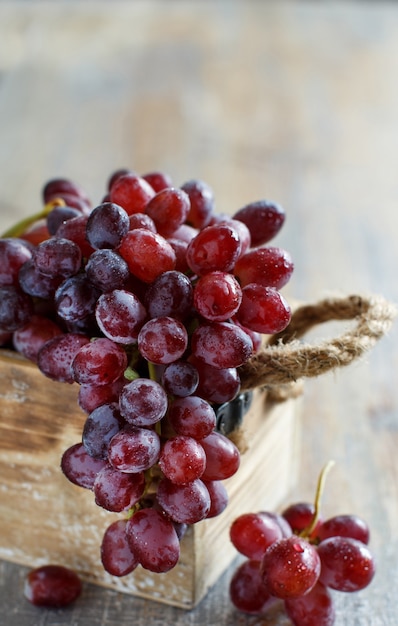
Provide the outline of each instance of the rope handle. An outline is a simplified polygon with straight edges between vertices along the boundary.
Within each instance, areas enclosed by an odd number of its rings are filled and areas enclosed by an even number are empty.
[[[299,306],[293,313],[290,323],[284,331],[271,337],[270,342],[239,369],[242,391],[263,387],[289,386],[304,377],[315,377],[339,367],[347,366],[373,347],[389,330],[397,313],[397,307],[380,296],[365,297],[360,295],[352,295],[345,297],[327,298],[314,304]],[[354,327],[336,338],[326,340],[314,345],[298,341],[302,336],[315,326],[333,320],[356,320]]]

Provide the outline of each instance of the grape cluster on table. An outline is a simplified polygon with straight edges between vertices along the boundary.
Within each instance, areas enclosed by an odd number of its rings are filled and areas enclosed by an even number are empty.
[[[350,592],[360,591],[369,585],[375,575],[375,560],[368,546],[370,534],[366,522],[356,515],[337,515],[325,520],[317,515],[314,505],[306,502],[299,502],[289,506],[280,514],[263,511],[243,514],[235,519],[230,528],[230,538],[237,551],[246,558],[238,565],[231,579],[229,591],[232,603],[240,611],[255,615],[262,615],[271,609],[278,601],[283,603],[287,614],[295,626],[332,626],[335,621],[335,611],[331,591]]]
[[[179,562],[180,540],[188,526],[222,513],[229,498],[222,481],[239,470],[240,452],[231,440],[216,429],[216,406],[232,401],[240,392],[239,369],[261,346],[262,336],[281,332],[291,320],[290,306],[280,292],[294,270],[289,253],[279,247],[265,245],[281,230],[286,212],[277,204],[262,199],[238,209],[233,216],[216,212],[213,190],[204,182],[195,178],[175,187],[168,175],[158,171],[144,175],[122,168],[111,175],[100,203],[93,207],[82,187],[65,178],[49,180],[43,188],[43,215],[31,225],[0,239],[0,345],[11,347],[36,363],[42,373],[53,380],[79,384],[78,404],[86,414],[81,439],[65,451],[60,464],[65,475],[74,484],[93,491],[96,505],[123,515],[106,530],[101,547],[102,564],[111,575],[124,576],[140,565],[153,572],[167,572]]]

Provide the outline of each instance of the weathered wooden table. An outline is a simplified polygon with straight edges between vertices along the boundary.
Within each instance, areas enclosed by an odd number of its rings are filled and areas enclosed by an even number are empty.
[[[289,249],[296,263],[295,273],[285,294],[310,303],[329,294],[381,294],[391,301],[398,301],[398,180],[398,6],[391,2],[190,2],[160,0],[148,2],[0,2],[0,230],[40,207],[40,187],[51,176],[68,176],[86,187],[94,201],[101,199],[108,175],[119,166],[129,166],[143,173],[155,169],[167,170],[178,185],[192,177],[204,178],[215,190],[218,210],[232,213],[247,202],[265,197],[279,201],[287,210],[287,223],[275,243]],[[336,594],[337,626],[393,626],[397,625],[398,554],[398,393],[397,388],[398,338],[396,326],[363,360],[305,384],[301,470],[291,500],[311,499],[320,467],[331,457],[336,461],[324,498],[324,514],[355,512],[368,520],[372,530],[371,545],[377,557],[378,574],[370,587],[357,595]],[[0,564],[0,607],[6,626],[36,626],[225,625],[289,624],[282,614],[262,619],[238,614],[228,602],[229,570],[194,611],[184,611],[87,585],[80,600],[67,611],[44,611],[30,606],[21,595],[26,568],[4,562]]]

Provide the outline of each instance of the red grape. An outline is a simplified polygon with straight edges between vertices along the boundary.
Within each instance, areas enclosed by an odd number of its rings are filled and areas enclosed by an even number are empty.
[[[188,334],[184,325],[177,319],[170,317],[158,317],[150,320],[144,324],[139,333],[138,338],[138,347],[141,354],[146,360],[156,364],[168,364],[181,358],[185,352],[188,345]]]
[[[96,304],[95,315],[98,326],[107,337],[117,343],[126,344],[136,343],[139,332],[147,317],[147,313],[145,308],[137,296],[125,289],[116,289],[99,297]]]
[[[122,472],[108,464],[104,468],[99,471],[94,482],[93,488],[96,504],[109,511],[116,512],[121,512],[130,508],[139,501],[143,494],[145,489],[145,476],[143,472],[129,473]]]
[[[133,173],[128,173],[117,177],[112,183],[110,190],[110,198],[111,202],[121,206],[126,211],[128,215],[139,212],[145,212],[145,208],[149,201],[155,194],[154,190],[147,181]]]
[[[292,536],[280,539],[268,547],[262,558],[261,565],[262,576],[265,586],[270,594],[281,599],[296,598],[309,592],[315,585],[319,578],[321,570],[321,561],[316,548],[304,539],[297,536]]]
[[[238,282],[232,275],[225,272],[214,271],[206,274],[199,279],[194,288],[194,305],[199,314],[206,319],[212,321],[225,321],[234,316],[238,310],[242,299],[242,293]]]
[[[101,385],[113,383],[120,378],[127,366],[127,355],[123,348],[109,339],[100,337],[82,346],[74,358],[72,364],[72,368],[74,380],[80,384],[92,384]]]
[[[232,270],[241,252],[241,244],[237,232],[229,225],[225,223],[220,223],[205,228],[198,233],[190,242],[188,246],[186,256],[188,264],[193,273],[200,275],[216,270],[227,272]]]
[[[369,585],[375,573],[375,565],[373,557],[368,547],[359,540],[348,537],[335,536],[327,538],[320,543],[318,547],[318,552],[322,566],[320,580],[323,584],[340,591],[349,592],[359,591]]]
[[[265,612],[275,601],[268,592],[263,582],[260,570],[260,562],[253,560],[246,560],[237,568],[230,582],[229,592],[231,601],[238,610],[250,614],[259,614]]]
[[[180,188],[188,194],[190,201],[190,209],[187,216],[187,222],[193,226],[193,227],[201,229],[208,225],[214,210],[214,195],[212,190],[206,182],[197,179],[193,179],[184,183]]]
[[[120,254],[126,261],[132,274],[146,283],[151,283],[159,276],[165,272],[175,268],[176,259],[174,251],[165,238],[144,228],[137,228],[128,232],[122,240],[119,249]]]
[[[256,247],[265,243],[272,239],[279,232],[283,225],[285,220],[285,211],[280,205],[266,200],[260,200],[246,205],[235,213],[233,218],[241,221],[245,223],[249,230],[251,235],[251,243],[252,247]]]
[[[177,563],[180,555],[180,545],[176,530],[172,522],[168,519],[159,511],[152,508],[143,508],[132,516],[128,521],[126,525],[126,532],[129,545],[133,553],[144,568],[150,571],[158,573],[166,572],[173,568]]]
[[[189,483],[201,477],[205,469],[206,463],[206,457],[204,449],[195,438],[179,435],[167,440],[164,444],[161,451],[159,459],[159,466],[163,473],[172,483],[182,485]]]
[[[114,467],[122,472],[133,473],[144,471],[151,468],[158,460],[160,451],[160,439],[156,432],[145,428],[140,428],[128,425],[121,430],[114,436],[110,442],[108,456],[110,462]]]
[[[170,187],[171,188],[165,188],[158,192],[148,203],[146,207],[146,214],[152,218],[156,226],[158,233],[165,237],[171,236],[176,229],[185,222],[190,208],[190,203],[189,196],[183,190]]]
[[[67,606],[76,600],[80,595],[82,591],[82,584],[80,578],[72,569],[59,565],[50,564],[41,566],[30,571],[25,580],[24,591],[24,595],[30,602],[36,606],[51,608],[62,608]]]
[[[257,283],[267,287],[273,287],[280,290],[290,279],[293,272],[294,266],[289,253],[281,248],[275,247],[266,247],[253,249],[247,252],[237,260],[234,269],[234,273],[242,286],[252,283]]]
[[[173,520],[180,523],[194,524],[200,521],[206,517],[210,509],[211,502],[209,493],[205,485],[201,479],[196,479],[186,484],[176,484],[164,477],[158,484],[157,495],[157,500],[161,507],[169,516]]]
[[[102,459],[95,459],[89,455],[84,446],[83,443],[79,442],[71,446],[63,452],[61,463],[61,469],[68,480],[74,484],[87,489],[93,489],[96,476],[108,463]]]
[[[206,455],[206,469],[202,476],[202,480],[223,480],[230,477],[237,472],[240,464],[240,457],[239,450],[232,441],[220,433],[215,431],[200,441],[205,451]]]
[[[266,517],[258,513],[245,513],[236,518],[233,522],[230,528],[230,539],[237,550],[248,558],[260,561],[268,547],[283,536],[282,531],[280,527],[275,520]]]
[[[138,378],[124,386],[121,392],[119,401],[121,413],[127,422],[135,426],[150,426],[160,421],[165,415],[168,407],[167,400],[167,394],[161,385],[153,380],[145,378]]]
[[[247,361],[253,353],[253,345],[250,337],[238,326],[234,324],[226,322],[214,322],[198,326],[192,334],[191,345],[192,354],[198,359],[204,361],[206,364],[219,369],[225,369],[234,367],[238,367]]]
[[[316,534],[320,542],[329,537],[337,536],[350,537],[359,540],[366,544],[369,542],[369,528],[365,521],[355,515],[337,515],[321,523]]]
[[[236,316],[240,323],[244,326],[252,330],[265,334],[274,334],[283,331],[290,321],[291,315],[291,311],[290,307],[282,295],[275,289],[271,287],[265,287],[257,283],[252,283],[242,288],[242,301]]]
[[[295,626],[333,626],[335,619],[335,611],[332,598],[328,589],[318,581],[311,591],[300,597],[286,600],[285,605],[286,612]]]
[[[101,545],[101,560],[105,571],[114,576],[122,577],[132,572],[138,566],[139,562],[136,556],[131,550],[126,533],[127,519],[120,519],[112,523],[105,531]]]

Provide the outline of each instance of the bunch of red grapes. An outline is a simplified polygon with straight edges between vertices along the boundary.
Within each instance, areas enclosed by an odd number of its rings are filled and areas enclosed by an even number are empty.
[[[335,612],[331,590],[346,592],[357,592],[369,585],[375,573],[374,557],[369,549],[369,528],[361,518],[355,515],[338,515],[325,520],[318,516],[314,504],[299,502],[288,507],[280,514],[267,512],[245,513],[235,519],[230,528],[230,537],[234,547],[247,558],[238,566],[230,582],[230,598],[236,608],[246,613],[260,615],[266,613],[277,602],[283,602],[287,614],[295,626],[333,626],[335,619]]]
[[[108,526],[100,551],[104,568],[113,575],[124,576],[140,565],[153,572],[166,572],[178,563],[181,537],[187,526],[222,513],[229,499],[222,481],[237,472],[241,456],[235,444],[217,429],[217,407],[234,400],[240,393],[239,369],[260,347],[262,336],[281,332],[290,321],[291,310],[280,291],[292,275],[293,263],[288,253],[279,247],[265,245],[278,233],[286,217],[280,205],[263,200],[246,205],[232,216],[216,213],[213,192],[205,182],[193,179],[177,188],[165,173],[154,172],[143,176],[129,170],[118,170],[110,177],[106,194],[94,209],[82,188],[68,179],[53,179],[43,187],[43,213],[9,231],[0,241],[0,345],[10,346],[37,364],[42,373],[53,380],[79,384],[78,402],[85,415],[81,439],[64,452],[60,466],[70,482],[92,491],[97,505],[124,516]]]

